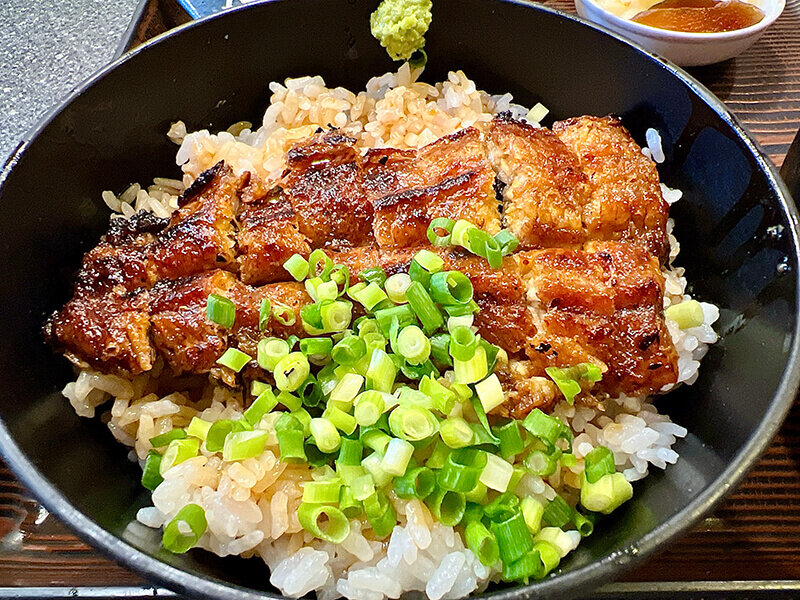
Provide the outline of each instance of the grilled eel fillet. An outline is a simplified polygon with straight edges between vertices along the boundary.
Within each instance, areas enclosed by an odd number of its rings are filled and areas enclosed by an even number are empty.
[[[298,320],[292,328],[272,322],[266,335],[301,335],[299,308],[311,301],[301,285],[291,282],[281,264],[290,256],[321,248],[356,273],[368,266],[381,265],[390,273],[405,269],[419,246],[427,244],[426,230],[433,217],[465,218],[494,233],[504,224],[518,234],[526,251],[505,258],[502,269],[492,270],[482,259],[454,250],[437,249],[449,269],[463,270],[472,280],[481,311],[475,319],[483,337],[505,349],[512,359],[500,374],[510,392],[510,413],[521,414],[552,401],[558,391],[544,375],[544,368],[592,361],[605,370],[599,394],[651,393],[676,380],[676,355],[663,321],[663,283],[659,260],[664,255],[666,212],[655,169],[616,119],[585,117],[556,124],[555,133],[504,118],[495,119],[486,135],[470,127],[415,151],[375,149],[360,157],[352,140],[335,132],[318,134],[291,150],[281,187],[270,187],[247,173],[238,177],[223,162],[202,174],[186,192],[169,220],[141,213],[129,220],[115,219],[100,244],[84,257],[71,301],[44,326],[48,339],[74,362],[107,372],[135,374],[149,370],[158,354],[176,372],[202,373],[216,370],[215,361],[230,344],[252,355],[259,338],[258,309],[263,298],[292,307]],[[228,332],[208,320],[204,311],[209,293],[225,295],[237,304],[237,322]],[[502,218],[495,193],[495,168],[505,185]]]

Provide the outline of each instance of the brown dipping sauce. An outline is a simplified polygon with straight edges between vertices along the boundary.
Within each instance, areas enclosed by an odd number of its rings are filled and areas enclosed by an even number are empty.
[[[740,0],[663,0],[650,8],[635,15],[631,20],[638,23],[662,29],[686,32],[706,33],[732,31],[749,27],[761,21],[765,15],[759,8]]]

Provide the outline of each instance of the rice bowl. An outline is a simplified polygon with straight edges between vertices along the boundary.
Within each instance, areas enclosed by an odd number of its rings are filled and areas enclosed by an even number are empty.
[[[294,513],[302,496],[301,482],[312,476],[287,466],[269,449],[259,456],[225,464],[218,457],[199,455],[169,469],[153,494],[154,506],[139,510],[138,521],[152,528],[169,523],[189,500],[204,507],[209,529],[196,544],[219,555],[259,555],[271,568],[271,583],[288,596],[298,597],[315,589],[323,600],[339,597],[378,600],[414,590],[424,591],[430,600],[462,597],[485,587],[499,572],[482,564],[466,546],[459,532],[435,522],[422,501],[393,499],[399,522],[386,543],[364,536],[356,519],[347,538],[339,545],[308,539]],[[118,196],[106,191],[102,198],[118,218],[129,218],[142,209],[164,217],[178,207],[178,196],[202,173],[222,159],[236,172],[255,172],[266,181],[277,181],[287,165],[283,162],[290,145],[332,125],[357,141],[358,148],[417,148],[468,126],[484,127],[499,113],[510,112],[519,119],[531,116],[531,110],[512,104],[511,95],[488,96],[461,72],[451,72],[447,81],[433,86],[417,82],[420,73],[407,67],[369,81],[364,92],[354,94],[340,88],[328,89],[320,77],[295,79],[269,85],[273,94],[261,127],[253,131],[245,122],[234,125],[230,131],[212,134],[207,131],[188,133],[181,123],[173,125],[168,136],[182,145],[176,158],[184,173],[183,180],[158,179],[146,189],[136,185]],[[164,365],[157,363],[151,371],[131,379],[84,370],[63,391],[80,416],[94,416],[97,407],[113,399],[108,425],[116,439],[133,448],[134,458],[143,461],[152,449],[149,439],[188,425],[194,416],[208,422],[241,418],[245,407],[244,392],[210,382],[201,393],[202,403],[191,402],[177,389],[163,396],[155,394]],[[594,407],[559,402],[552,413],[572,427],[574,456],[580,461],[598,445],[611,449],[616,467],[631,482],[647,476],[650,465],[662,468],[679,460],[671,446],[688,432],[657,411],[647,398],[619,396]],[[700,358],[717,338],[711,326],[720,314],[715,306],[702,302],[702,324],[682,329],[668,318],[667,325],[678,355],[677,384],[692,384],[697,378]],[[576,483],[584,466],[579,462],[545,478],[527,474],[519,483],[523,494],[549,503],[563,486]],[[669,221],[669,261],[663,273],[665,280],[664,309],[689,301],[683,269],[670,267],[679,250]],[[664,160],[656,132],[648,134],[647,155]],[[576,547],[581,536],[570,530],[562,539],[564,555]],[[680,198],[680,192],[663,187],[663,199],[670,204]]]

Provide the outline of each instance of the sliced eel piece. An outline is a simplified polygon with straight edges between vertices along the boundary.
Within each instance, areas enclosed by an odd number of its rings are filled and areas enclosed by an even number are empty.
[[[212,293],[228,297],[232,288],[239,284],[231,273],[219,269],[184,279],[159,281],[151,290],[150,310],[152,325],[152,338],[155,347],[172,369],[178,373],[190,372],[201,373],[212,369],[229,344],[229,331],[210,320],[206,314],[207,298]]]
[[[500,227],[499,213],[494,190],[494,174],[488,161],[481,133],[472,126],[442,138],[416,151],[381,149],[368,151],[362,162],[366,190],[375,210],[374,232],[377,243],[383,247],[407,247],[427,244],[427,228],[432,220],[439,217],[468,220],[491,233],[496,233]]]
[[[177,279],[217,268],[235,269],[235,251],[234,220],[238,205],[238,193],[248,176],[238,176],[222,161],[200,175],[184,193],[179,200],[179,209],[172,214],[169,224],[157,237],[150,249],[150,256],[158,279]]]
[[[88,366],[107,373],[135,375],[152,369],[155,353],[149,338],[148,292],[144,289],[135,292],[125,293],[108,292],[104,294],[79,295],[70,300],[63,309],[50,317],[44,327],[45,337],[52,345],[61,351],[76,365],[82,367]]]
[[[612,116],[602,117],[582,116],[555,123],[552,130],[575,155],[591,183],[592,197],[584,216],[589,240],[622,240],[642,246],[663,260],[668,250],[666,226],[669,207],[663,198],[655,163],[645,155],[619,120]]]
[[[579,247],[586,239],[584,212],[592,197],[588,179],[581,169],[576,157],[554,133],[545,128],[535,128],[527,123],[503,116],[492,120],[488,137],[489,156],[501,182],[505,184],[503,191],[504,207],[504,224],[520,239],[520,248],[536,248],[560,246]]]
[[[319,134],[294,146],[289,152],[287,158],[287,171],[283,179],[283,186],[297,216],[299,231],[308,238],[312,248],[344,249],[373,243],[372,227],[373,209],[364,191],[363,174],[358,162],[358,155],[354,140],[335,131]]]
[[[237,258],[241,279],[245,284],[256,285],[285,280],[290,277],[282,265],[295,253],[307,257],[311,250],[308,240],[299,230],[297,218],[291,203],[280,188],[264,189],[262,183],[253,176],[243,190],[239,215],[239,230],[237,234],[238,253]]]
[[[596,364],[604,370],[603,379],[595,389],[613,396],[623,393],[630,395],[657,393],[665,385],[673,383],[677,380],[677,354],[664,321],[663,307],[664,279],[657,259],[646,250],[626,243],[614,242],[592,242],[585,250],[551,249],[519,253],[516,257],[538,329],[537,335],[531,339],[528,351],[530,359],[543,369],[547,366],[568,366],[588,362]]]
[[[97,294],[101,294],[112,290],[120,294],[132,291],[140,287],[150,287],[157,277],[149,260],[149,248],[157,237],[154,237],[166,227],[168,220],[157,217],[150,213],[142,211],[128,219],[115,218],[100,243],[85,255],[76,278],[74,289],[75,296]]]

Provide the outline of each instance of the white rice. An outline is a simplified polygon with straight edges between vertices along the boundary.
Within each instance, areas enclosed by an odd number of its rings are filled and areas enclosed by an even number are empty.
[[[353,520],[350,536],[338,547],[315,539],[303,531],[295,514],[302,497],[302,483],[313,476],[308,466],[288,466],[277,459],[277,439],[273,434],[262,456],[228,464],[207,451],[168,470],[152,497],[153,506],[141,509],[136,518],[145,526],[157,528],[170,521],[185,504],[195,502],[204,508],[209,527],[197,545],[219,555],[260,556],[271,569],[270,582],[286,596],[299,597],[316,590],[319,600],[331,600],[343,596],[352,600],[381,600],[417,590],[432,600],[461,598],[485,588],[498,571],[482,566],[454,529],[437,524],[422,501],[405,501],[391,495],[399,521],[388,541],[379,542],[361,534],[361,521]],[[118,217],[128,218],[138,210],[147,210],[166,217],[177,207],[177,197],[197,175],[223,158],[237,171],[253,171],[274,182],[283,170],[285,151],[296,140],[312,135],[318,127],[333,125],[356,139],[359,147],[418,147],[469,125],[484,126],[498,112],[509,110],[520,119],[530,115],[526,108],[513,104],[511,95],[492,96],[479,90],[461,71],[450,73],[447,80],[432,86],[416,81],[422,71],[403,66],[399,71],[371,79],[358,95],[342,88],[327,88],[321,77],[304,77],[271,84],[272,97],[259,128],[243,122],[215,135],[206,130],[189,133],[182,121],[172,125],[167,136],[180,145],[176,158],[184,173],[183,180],[156,179],[146,190],[135,183],[119,196],[104,191],[103,200]],[[142,461],[151,449],[150,437],[187,425],[194,415],[209,421],[242,417],[243,393],[208,383],[197,403],[177,392],[162,398],[154,393],[163,365],[159,360],[152,371],[130,379],[84,371],[62,391],[80,416],[92,417],[99,405],[113,399],[107,425],[118,440],[131,447]],[[647,398],[621,396],[594,408],[560,403],[553,413],[570,425],[575,434],[574,451],[579,460],[599,444],[612,450],[616,464],[630,482],[646,477],[651,465],[662,469],[679,459],[672,447],[688,431],[657,411]],[[702,302],[704,321],[700,327],[684,330],[668,319],[667,325],[678,354],[678,384],[691,385],[697,379],[700,360],[717,337],[712,328],[720,313],[715,306]],[[583,461],[546,479],[526,474],[518,489],[543,500],[551,500],[563,486],[577,488]],[[665,308],[689,299],[683,269],[671,265],[680,249],[669,220],[670,264],[665,270]],[[644,153],[658,162],[665,160],[659,133],[650,128]],[[663,198],[672,205],[682,193],[662,185]],[[267,414],[258,427],[273,432],[274,416]],[[578,532],[573,532],[567,552],[579,544]],[[533,115],[546,114],[538,106]]]

